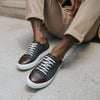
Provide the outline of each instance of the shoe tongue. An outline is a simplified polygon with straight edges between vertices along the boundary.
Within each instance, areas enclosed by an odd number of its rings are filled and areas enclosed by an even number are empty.
[[[57,62],[57,61],[56,57],[51,54],[46,55],[52,59]]]

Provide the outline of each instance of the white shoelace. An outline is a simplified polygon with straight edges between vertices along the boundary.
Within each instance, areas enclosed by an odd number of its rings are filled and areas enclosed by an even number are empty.
[[[44,59],[43,57],[41,64],[36,68],[45,74],[45,76],[51,67],[55,62],[54,60],[47,56],[46,55]]]
[[[26,53],[26,54],[30,54],[28,55],[33,56],[34,51],[36,48],[38,44],[36,43],[30,43],[30,44]]]

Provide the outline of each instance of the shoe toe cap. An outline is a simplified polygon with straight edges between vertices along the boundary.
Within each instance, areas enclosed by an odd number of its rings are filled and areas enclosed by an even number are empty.
[[[21,57],[18,63],[21,64],[28,64],[32,62],[32,59],[25,57]]]
[[[38,73],[33,70],[29,76],[29,79],[34,83],[41,83],[46,82],[46,78],[42,76]]]

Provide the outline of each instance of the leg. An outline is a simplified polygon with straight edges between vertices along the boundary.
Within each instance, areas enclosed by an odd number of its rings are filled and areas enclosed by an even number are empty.
[[[63,39],[60,44],[58,44],[56,47],[54,47],[52,51],[51,54],[53,54],[59,60],[63,59],[63,58],[68,49],[67,51],[72,45],[73,44],[76,43],[76,39],[74,37],[71,36],[72,35],[68,36],[68,34],[67,35],[65,35],[65,37]],[[97,31],[100,24],[100,17],[97,18],[97,20],[95,22],[94,25],[91,27],[91,29],[89,30],[89,32],[87,32],[86,36],[84,37],[84,40],[85,42],[88,41],[94,38],[94,37],[97,36]],[[98,32],[99,38],[100,38],[100,33]],[[78,39],[77,40],[78,40]],[[77,42],[78,42],[78,41]]]
[[[33,40],[37,40],[38,41],[42,44],[45,44],[46,42],[46,40],[43,34],[43,29],[42,22],[44,19],[43,14],[44,4],[44,0],[27,0],[27,4],[26,11],[27,11],[26,15],[26,19],[31,21],[32,26],[34,34]]]
[[[27,12],[26,15],[26,19],[30,20],[31,22],[34,33],[34,38],[33,36],[34,40],[40,41],[39,42],[42,44],[46,43],[46,41],[43,34],[43,29],[42,22],[44,19],[43,13],[44,5],[44,0],[27,0],[27,4],[26,11]],[[59,0],[59,1],[62,5],[65,1],[66,0]]]
[[[95,37],[98,27],[100,23],[100,19],[99,16],[100,10],[99,5],[100,1],[98,0],[96,0],[96,2],[93,0],[85,0],[81,5],[79,10],[72,23],[69,27],[67,31],[65,31],[65,35],[69,35],[71,36],[64,37],[64,38],[61,42],[61,43],[56,46],[52,51],[51,54],[55,55],[57,59],[61,58],[59,59],[63,58],[64,55],[68,49],[68,45],[67,44],[69,42],[67,41],[67,43],[65,42],[64,41],[66,37],[66,41],[67,40],[73,41],[73,38],[68,38],[71,37],[77,38],[75,39],[78,40],[80,43],[84,41],[88,41],[92,39],[94,37]],[[46,12],[49,13],[45,15],[48,15],[45,19],[48,21],[45,22],[47,22],[47,26],[51,27],[50,26],[51,24],[53,28],[51,29],[54,30],[55,28],[56,32],[58,30],[58,33],[62,31],[59,30],[60,29],[59,26],[61,25],[63,26],[62,22],[63,23],[62,19],[63,21],[64,19],[63,20],[64,16],[62,13],[61,7],[60,7],[58,3],[57,4],[55,0],[55,5],[58,5],[55,7],[58,7],[59,11],[57,11],[57,8],[54,8],[56,9],[52,11],[55,13],[52,13],[51,11],[52,15],[55,15],[56,19],[60,21],[56,21],[56,20],[52,22],[57,23],[55,24],[54,24],[50,21],[49,23],[48,20],[46,19],[51,19],[48,16],[50,16],[49,14],[50,12]],[[96,6],[94,5],[98,5],[97,8],[95,7],[93,12],[92,13],[91,10],[92,6]],[[66,45],[66,47],[64,48],[61,47],[65,46],[65,45],[62,44],[66,43]],[[57,15],[56,11],[58,12],[61,13]],[[70,48],[72,44],[69,44],[69,46]],[[88,16],[88,12],[91,12],[89,15]],[[84,14],[84,16],[79,16],[83,14]],[[51,7],[54,5],[52,4],[50,5],[53,5],[49,7]],[[83,13],[87,12],[86,13],[86,14]],[[48,8],[47,10],[49,10]],[[59,17],[57,16],[59,15]],[[61,17],[62,15],[63,17]],[[61,18],[62,20],[60,20]]]
[[[45,44],[47,42],[44,36],[43,32],[43,28],[42,21],[38,19],[33,18],[29,20],[31,20],[32,27],[34,32],[33,40],[39,41],[41,44]]]

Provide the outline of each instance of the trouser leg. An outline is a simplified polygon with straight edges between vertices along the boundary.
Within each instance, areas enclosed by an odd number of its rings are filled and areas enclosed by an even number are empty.
[[[42,20],[44,20],[43,10],[44,8],[44,0],[27,0],[26,3],[26,19],[29,20],[31,18],[36,18]]]
[[[68,34],[76,38],[80,43],[84,41],[88,41],[95,37],[98,27],[100,23],[99,12],[100,14],[99,9],[99,5],[97,5],[97,9],[95,6],[99,3],[99,0],[96,0],[96,2],[95,4],[93,0],[83,0],[83,1],[80,7],[78,12],[75,17],[71,25],[69,27],[69,25],[66,20],[68,19],[68,15],[67,13],[67,18],[63,9],[59,3],[58,0],[45,0],[44,5],[44,19],[47,27],[50,32],[54,35],[61,38],[62,37],[67,34]],[[90,11],[91,9],[92,11],[92,6],[93,6],[96,8],[93,8],[93,12]],[[90,14],[88,13],[90,12]]]
[[[88,41],[92,39],[96,34],[98,27],[100,23],[100,0],[84,0],[81,5],[73,21],[68,29],[67,31],[66,29],[65,35],[67,34],[71,35],[77,39],[77,41],[78,39],[80,43],[84,41]]]
[[[72,36],[76,38],[80,43],[84,41],[88,41],[95,37],[97,32],[98,27],[100,23],[100,5],[99,7],[100,3],[100,0],[95,0],[97,1],[91,0],[83,0],[81,5],[77,13],[70,26],[69,25],[69,29],[67,23],[65,23],[67,18],[66,19],[65,14],[61,6],[57,0],[45,0],[44,6],[45,6],[44,12],[45,22],[48,28],[51,33],[58,37],[62,37],[67,34]],[[49,9],[50,8],[52,9]]]

